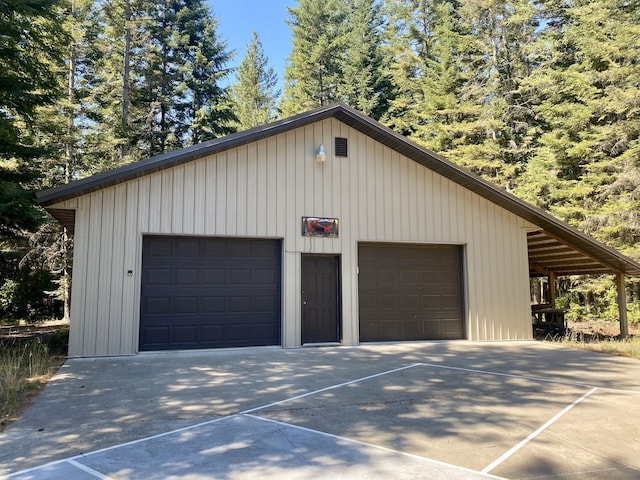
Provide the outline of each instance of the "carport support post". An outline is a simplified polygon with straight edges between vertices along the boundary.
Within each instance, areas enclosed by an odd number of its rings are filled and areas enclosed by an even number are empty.
[[[617,300],[619,313],[620,327],[620,337],[625,338],[629,336],[627,313],[626,293],[625,288],[625,277],[624,273],[619,272],[616,276]]]
[[[550,271],[548,276],[549,290],[549,303],[551,308],[555,308],[556,300],[556,279],[555,272]]]

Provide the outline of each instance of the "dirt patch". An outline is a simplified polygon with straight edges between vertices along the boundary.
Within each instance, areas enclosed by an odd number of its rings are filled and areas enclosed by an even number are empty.
[[[599,320],[589,320],[580,322],[570,321],[569,320],[568,325],[571,334],[587,336],[595,339],[599,339],[617,337],[620,335],[620,326],[618,322],[611,322]],[[640,326],[636,324],[629,324],[629,335],[636,337],[640,336]]]

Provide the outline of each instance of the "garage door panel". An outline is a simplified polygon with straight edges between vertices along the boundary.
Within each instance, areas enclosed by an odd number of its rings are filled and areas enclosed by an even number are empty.
[[[250,313],[252,309],[251,308],[251,297],[247,296],[233,296],[229,297],[228,304],[228,311],[235,313]]]
[[[408,320],[403,323],[403,331],[402,337],[409,339],[421,339],[423,331],[423,322],[419,320]]]
[[[414,271],[409,270],[405,270],[400,273],[399,278],[399,282],[404,285],[409,286],[413,285],[416,286],[423,284],[423,277],[422,272],[418,270]]]
[[[400,308],[400,298],[396,295],[383,295],[379,298],[378,303],[379,309],[383,311],[398,311]]]
[[[148,236],[143,239],[143,255],[140,332],[140,350],[153,350],[230,347],[280,344],[281,312],[281,242],[277,240],[191,237],[158,237]]]
[[[279,245],[273,244],[265,243],[260,244],[256,245],[254,249],[254,258],[260,259],[261,258],[268,260],[274,256],[279,255]]]
[[[377,341],[420,340],[452,338],[464,338],[462,275],[462,251],[460,246],[438,245],[359,244],[360,341]]]
[[[401,298],[401,306],[402,310],[407,311],[415,311],[419,308],[420,302],[420,297],[417,295],[403,295]]]
[[[203,257],[207,257],[218,258],[225,257],[227,253],[227,244],[228,240],[223,238],[210,238],[204,245],[201,252]]]
[[[149,254],[153,256],[168,257],[172,256],[172,242],[170,238],[157,237],[148,240],[146,248]]]
[[[441,322],[443,329],[443,334],[450,336],[462,335],[463,333],[460,327],[460,323],[455,319],[452,319]]]
[[[459,312],[460,306],[460,298],[456,296],[450,295],[443,295],[439,297],[439,301],[441,309],[446,310],[450,310],[455,312]]]
[[[146,328],[147,341],[151,344],[166,344],[170,339],[170,330],[168,325],[160,325],[158,326],[151,326]]]
[[[277,309],[278,299],[274,296],[254,296],[254,303],[255,301],[254,311],[259,312],[275,312]]]
[[[206,268],[201,270],[201,285],[224,285],[225,281],[225,270],[221,268],[217,268],[213,269]]]
[[[254,272],[254,283],[258,285],[273,285],[278,281],[279,272],[274,269],[257,268]]]
[[[146,276],[145,280],[147,284],[154,285],[171,285],[171,270],[167,268],[149,268],[146,272]]]
[[[170,298],[164,297],[146,297],[143,302],[143,311],[149,315],[158,314],[166,314],[171,312],[171,302]]]
[[[225,339],[225,326],[222,324],[217,325],[215,324],[209,324],[201,327],[200,336],[202,344],[211,344],[224,343]]]
[[[250,339],[251,335],[251,325],[247,324],[235,324],[228,327],[227,331],[228,339],[232,341],[244,341]]]
[[[252,285],[252,270],[247,268],[245,269],[235,269],[231,268],[229,272],[229,283],[236,285]]]
[[[198,302],[198,298],[193,296],[187,296],[183,297],[173,297],[173,304],[172,313],[181,314],[198,313],[199,309]]]
[[[274,333],[273,330],[273,326],[267,323],[263,324],[258,324],[254,327],[254,331],[253,333],[257,342],[264,341],[268,341],[268,339],[272,337]]]
[[[225,310],[225,306],[226,298],[223,296],[204,296],[199,298],[200,306],[200,311],[202,314],[223,313]]]
[[[197,339],[198,327],[195,325],[176,325],[173,329],[173,343],[176,344],[185,345],[190,344],[194,345],[197,343]]]
[[[184,258],[193,258],[197,259],[200,255],[199,248],[200,244],[198,238],[188,238],[184,237],[186,238],[182,238],[180,242],[173,242],[173,248],[174,256]]]
[[[399,336],[397,326],[397,322],[394,320],[382,320],[380,323],[379,329],[377,329],[382,339],[394,340],[398,340]]]
[[[374,296],[364,295],[361,293],[359,297],[359,307],[361,312],[373,311],[374,312],[378,309],[377,301],[377,297]],[[361,317],[362,320],[362,314]]]
[[[425,333],[432,337],[439,338],[442,334],[444,329],[442,319],[436,320],[427,320],[423,321],[422,325]]]
[[[175,276],[175,285],[198,285],[199,283],[198,270],[195,268],[188,269],[184,268],[181,268],[174,270]]]

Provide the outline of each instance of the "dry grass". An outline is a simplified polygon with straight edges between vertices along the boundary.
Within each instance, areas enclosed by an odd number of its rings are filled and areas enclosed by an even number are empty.
[[[582,339],[568,337],[561,340],[564,345],[572,347],[614,355],[622,356],[631,358],[640,359],[640,338],[629,338],[625,339],[607,338],[596,340],[590,340],[586,341]]]
[[[48,346],[38,339],[23,344],[5,345],[0,352],[0,432],[7,425],[16,419],[19,414],[29,405],[32,399],[64,362],[64,355],[50,353]]]
[[[640,359],[640,336],[638,336],[638,325],[629,326],[631,335],[629,338],[619,339],[619,326],[617,323],[598,321],[591,322],[586,322],[570,323],[568,333],[560,337],[549,337],[544,339],[548,341],[559,342],[566,346],[613,355],[622,356],[636,359]]]

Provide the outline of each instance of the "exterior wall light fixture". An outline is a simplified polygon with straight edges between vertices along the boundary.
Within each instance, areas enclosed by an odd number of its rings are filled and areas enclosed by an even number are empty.
[[[318,163],[324,163],[326,159],[326,155],[324,147],[321,143],[317,150],[316,155],[316,159]]]

